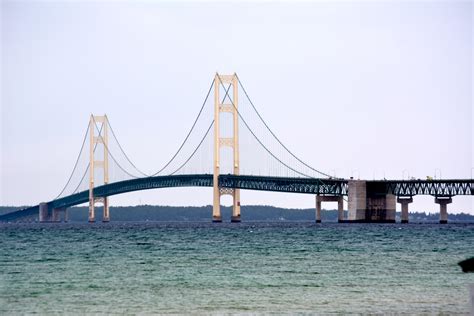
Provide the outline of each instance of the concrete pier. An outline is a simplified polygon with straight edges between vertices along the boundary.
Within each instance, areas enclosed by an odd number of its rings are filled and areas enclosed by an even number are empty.
[[[103,201],[103,217],[102,222],[109,222],[110,220],[110,214],[109,209],[108,198],[104,198]]]
[[[396,197],[388,191],[387,184],[383,181],[348,180],[348,222],[364,222],[387,223],[395,223],[396,205]]]
[[[413,198],[411,197],[398,197],[397,200],[397,202],[401,204],[401,223],[407,223],[409,222],[408,211],[408,204],[412,203],[413,202]]]
[[[439,223],[441,224],[445,224],[448,222],[447,209],[447,204],[453,203],[452,202],[452,198],[450,197],[435,197],[435,203],[440,205],[440,218]]]
[[[337,202],[338,204],[338,222],[344,222],[343,198],[342,196],[334,196],[316,195],[316,223],[321,223],[321,203],[324,202]]]
[[[95,221],[95,207],[94,202],[95,204],[94,198],[92,194],[93,193],[90,193],[90,198],[91,202],[89,204],[89,209],[88,222],[90,223],[94,223]],[[89,191],[92,192],[94,191],[92,190]]]
[[[39,222],[43,222],[41,223],[48,222],[61,222],[61,213],[64,213],[64,220],[67,221],[67,209],[65,208],[54,208],[50,210],[47,203],[40,203],[39,206]]]
[[[52,211],[51,223],[52,222],[60,222],[61,220],[60,214],[61,210],[62,209],[54,208]]]
[[[231,219],[231,223],[240,223],[241,221],[241,214],[240,195],[240,190],[236,190],[234,189],[232,193],[233,201],[233,205]]]
[[[343,197],[341,196],[339,196],[338,201],[338,221],[339,223],[344,222],[344,216],[343,201]]]
[[[43,203],[45,202],[39,204],[39,222],[47,222],[51,221],[49,212],[47,203]]]
[[[348,221],[361,221],[365,220],[367,199],[366,188],[366,181],[358,180],[352,180],[348,182]]]
[[[317,195],[316,196],[316,200],[315,198],[316,204],[316,223],[320,223],[322,222],[321,217],[321,202],[319,198],[321,196]]]
[[[53,222],[61,222],[61,214],[64,214],[63,218],[65,223],[66,221],[67,223],[68,219],[67,209],[66,207],[62,207],[62,208],[53,209]]]

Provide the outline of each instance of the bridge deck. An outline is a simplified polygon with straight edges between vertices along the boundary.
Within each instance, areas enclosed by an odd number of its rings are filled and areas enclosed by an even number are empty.
[[[338,179],[296,178],[238,175],[219,175],[220,187],[253,190],[296,193],[330,195],[348,195],[348,180]],[[400,196],[428,195],[437,196],[474,195],[474,180],[402,180],[366,181],[381,187],[381,194],[391,193]],[[101,186],[94,189],[94,195],[99,197],[104,196],[110,196],[135,191],[161,188],[180,187],[213,187],[213,174],[207,174],[195,175],[159,176],[141,178],[117,182]],[[81,192],[47,202],[49,209],[73,206],[88,202],[89,198],[89,190]],[[18,218],[38,214],[39,205],[31,207],[0,216],[0,220],[5,221],[14,220]]]

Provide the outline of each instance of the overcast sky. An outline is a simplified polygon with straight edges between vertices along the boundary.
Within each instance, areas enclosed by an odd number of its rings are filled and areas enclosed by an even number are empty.
[[[1,1],[1,205],[35,204],[53,199],[64,185],[75,161],[90,114],[107,114],[131,158],[144,170],[154,171],[167,161],[185,136],[200,106],[215,72],[230,73],[237,72],[261,113],[273,130],[290,149],[311,165],[339,177],[388,178],[439,176],[443,178],[471,178],[474,172],[472,51],[473,35],[473,5],[470,1],[420,2],[405,1],[321,2],[229,2],[222,4],[212,2],[62,1]],[[206,205],[212,203],[212,188],[176,188],[136,192],[111,197],[111,205],[157,204],[178,205]],[[269,204],[286,207],[314,208],[314,195],[253,192],[244,191],[241,204]],[[447,212],[474,212],[474,199],[470,197],[455,197]],[[421,211],[439,211],[432,198],[417,196],[409,209]],[[223,198],[224,205],[231,199]],[[336,205],[324,204],[329,209]]]

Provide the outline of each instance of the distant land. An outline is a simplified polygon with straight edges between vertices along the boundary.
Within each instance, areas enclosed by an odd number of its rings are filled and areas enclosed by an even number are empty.
[[[145,205],[137,206],[124,206],[110,207],[111,221],[201,221],[206,222],[210,221],[212,210],[212,206],[192,207],[161,206]],[[289,209],[270,206],[254,205],[250,205],[241,207],[242,221],[315,221],[315,209]],[[439,222],[439,213],[414,212],[409,214],[409,218],[410,222]],[[88,220],[88,206],[68,208],[70,221],[76,222],[84,222]],[[464,213],[456,214],[448,214],[448,220],[451,222],[474,222],[474,215]],[[337,222],[337,210],[322,210],[322,221]],[[5,214],[23,208],[19,207],[0,206],[0,215]],[[231,207],[222,207],[221,210],[224,221],[230,220],[231,212]],[[102,213],[102,208],[96,208],[96,219],[101,221]],[[397,213],[397,222],[400,221],[400,213]]]

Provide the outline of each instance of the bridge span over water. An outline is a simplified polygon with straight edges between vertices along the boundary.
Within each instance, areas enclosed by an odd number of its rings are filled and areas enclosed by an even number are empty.
[[[364,182],[359,180],[295,178],[256,176],[234,175],[219,175],[219,186],[223,188],[294,193],[317,195],[318,206],[315,220],[321,221],[321,208],[320,203],[324,201],[341,201],[343,196],[347,196],[349,191],[349,183],[356,186]],[[374,196],[384,197],[389,194],[398,197],[398,202],[403,204],[411,203],[413,195],[431,195],[436,199],[450,201],[451,197],[457,195],[474,195],[474,182],[470,180],[433,180],[429,181],[417,180],[392,180],[388,181],[367,181],[365,184]],[[213,187],[213,174],[208,174],[195,175],[158,176],[127,180],[104,185],[94,188],[94,196],[101,198],[136,191],[153,189],[179,187]],[[89,189],[81,192],[64,197],[42,204],[42,209],[44,221],[59,221],[60,212],[66,212],[66,208],[89,202]],[[0,216],[0,220],[7,221],[14,221],[25,217],[38,216],[40,209],[40,205],[36,205]],[[340,208],[339,221],[345,221],[344,214]],[[51,209],[51,215],[43,214]],[[370,221],[370,218],[364,218],[363,221]]]
[[[397,201],[402,207],[402,223],[408,223],[408,204],[412,202],[415,195],[431,195],[440,206],[440,223],[447,223],[447,206],[455,195],[474,195],[474,183],[473,179],[381,180],[372,181],[335,178],[305,163],[285,146],[265,122],[250,98],[237,75],[222,75],[216,74],[200,110],[186,137],[170,160],[157,172],[150,174],[141,171],[130,159],[123,149],[106,115],[102,116],[91,115],[80,151],[71,175],[58,196],[50,201],[0,216],[1,221],[12,221],[27,217],[37,217],[40,222],[60,222],[61,213],[67,214],[67,208],[89,202],[89,222],[95,222],[95,204],[103,203],[103,222],[110,221],[108,197],[133,191],[177,187],[213,187],[213,209],[212,218],[214,222],[222,221],[220,209],[220,196],[227,194],[233,197],[232,222],[240,222],[240,190],[252,190],[312,194],[316,196],[316,222],[321,222],[321,202],[338,202],[339,222],[395,222],[395,210]],[[222,129],[221,115],[229,115],[232,123],[226,134]],[[344,218],[343,203],[344,195],[348,198],[348,218]],[[214,106],[205,107],[212,91],[214,92]],[[226,146],[233,152],[231,157],[226,156],[220,151]],[[205,109],[211,109],[212,116],[206,120]],[[244,98],[239,99],[239,88],[243,91]],[[85,156],[88,164],[80,165]],[[202,121],[202,133],[197,132]],[[84,148],[89,138],[89,149]]]

